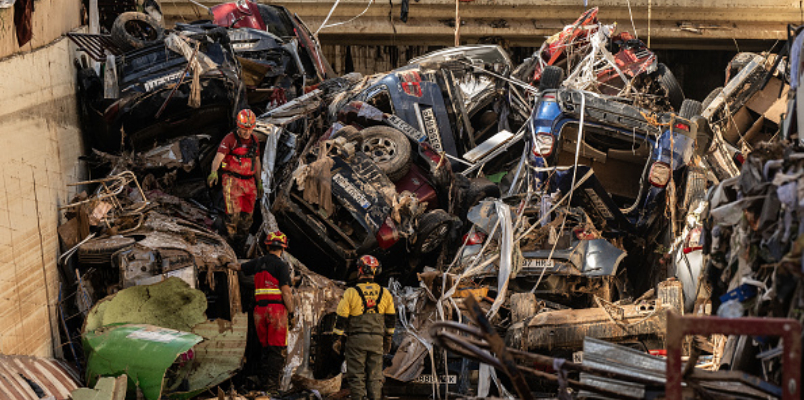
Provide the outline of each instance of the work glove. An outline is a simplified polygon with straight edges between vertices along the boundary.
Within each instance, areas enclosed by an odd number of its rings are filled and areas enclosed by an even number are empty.
[[[342,355],[343,353],[344,340],[344,336],[340,336],[333,342],[332,347],[333,351],[338,355]]]
[[[383,343],[383,350],[384,354],[389,354],[391,350],[392,344],[392,336],[388,335],[384,336]]]
[[[295,313],[289,313],[288,316],[288,326],[289,330],[293,330],[295,327],[297,323],[297,319],[295,315]]]
[[[263,194],[263,185],[261,180],[256,180],[256,185],[257,193],[258,197],[261,197]]]
[[[207,180],[207,182],[210,187],[214,186],[218,181],[218,176],[217,171],[213,171],[208,175]]]

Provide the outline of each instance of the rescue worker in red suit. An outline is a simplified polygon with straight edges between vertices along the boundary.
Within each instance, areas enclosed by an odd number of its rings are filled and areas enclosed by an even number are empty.
[[[373,281],[380,265],[378,260],[369,254],[358,258],[358,284],[346,290],[337,308],[337,317],[334,333],[342,336],[332,344],[335,352],[340,353],[344,345],[343,334],[348,334],[344,354],[347,367],[346,377],[350,390],[352,400],[380,400],[382,396],[383,377],[382,373],[383,361],[383,354],[390,352],[396,320],[393,297],[388,290]]]
[[[274,395],[278,393],[282,371],[285,363],[284,356],[287,344],[288,329],[295,325],[295,309],[290,287],[291,281],[289,267],[281,258],[284,250],[288,244],[287,236],[279,230],[268,234],[265,243],[268,249],[268,254],[262,257],[251,260],[241,265],[235,264],[229,264],[231,269],[241,271],[247,275],[254,275],[255,295],[256,304],[253,313],[256,332],[262,347],[260,356],[260,380],[267,394]]]
[[[238,248],[244,242],[252,223],[252,216],[257,196],[262,193],[262,183],[260,177],[261,168],[259,143],[257,139],[252,133],[256,123],[256,116],[250,109],[244,109],[237,114],[237,133],[229,133],[221,142],[212,163],[211,172],[207,179],[208,184],[213,187],[218,181],[218,170],[222,169],[222,185],[226,211],[226,225],[229,237]]]

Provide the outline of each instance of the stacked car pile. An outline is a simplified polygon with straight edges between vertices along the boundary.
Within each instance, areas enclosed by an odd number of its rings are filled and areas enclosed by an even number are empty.
[[[74,36],[91,58],[104,64],[100,71],[87,60],[79,75],[87,137],[95,150],[89,160],[107,179],[89,182],[98,189],[70,206],[69,222],[60,230],[67,254],[62,265],[77,294],[77,309],[87,316],[86,346],[101,346],[108,323],[129,322],[199,333],[185,339],[180,355],[206,337],[196,324],[178,325],[150,316],[119,322],[105,308],[144,300],[136,287],[178,277],[160,284],[166,299],[203,294],[207,318],[223,318],[241,333],[241,277],[223,268],[231,260],[259,256],[263,235],[278,228],[288,234],[294,267],[304,279],[294,291],[316,306],[304,307],[307,330],[297,326],[289,341],[294,366],[318,359],[316,378],[339,373],[327,363],[334,301],[341,287],[331,280],[354,281],[356,258],[368,253],[382,260],[381,282],[391,285],[401,316],[393,361],[385,375],[400,382],[455,383],[465,394],[473,384],[466,370],[479,368],[480,393],[487,394],[495,371],[435,349],[429,329],[435,322],[464,318],[474,299],[511,348],[563,357],[580,356],[586,336],[627,344],[644,352],[664,350],[668,311],[705,313],[708,287],[701,282],[708,205],[726,205],[738,192],[753,203],[773,194],[768,168],[787,171],[797,165],[794,157],[761,170],[759,161],[772,159],[774,148],[757,144],[779,125],[769,93],[786,85],[772,57],[739,55],[727,86],[702,103],[684,97],[673,75],[640,40],[598,22],[594,8],[545,43],[533,57],[517,68],[502,47],[483,45],[450,48],[425,55],[394,71],[369,77],[350,74],[336,79],[307,28],[283,7],[242,1],[213,7],[214,21],[179,24],[167,34],[149,18],[122,14],[115,36]],[[262,144],[260,212],[245,244],[226,243],[221,234],[221,195],[204,183],[217,143],[232,127],[232,116],[246,106],[259,112],[255,133]],[[193,381],[191,372],[202,361],[189,359],[160,368],[168,393],[183,394],[220,383],[216,380]],[[745,230],[760,225],[772,230],[762,239],[791,243],[793,225],[779,225],[774,218],[786,202],[779,193],[776,208],[741,223],[729,212],[720,217]],[[724,250],[720,276],[724,280],[743,252]],[[742,156],[737,147],[756,150],[743,167],[752,182],[735,177]],[[223,357],[229,362],[245,344],[230,342]],[[226,380],[237,369],[224,362],[215,377]],[[715,197],[706,197],[707,180],[722,184]],[[84,325],[67,321],[68,339]],[[90,43],[100,43],[109,54],[91,52]],[[713,294],[735,288],[714,286]],[[781,190],[793,177],[774,184]],[[252,300],[244,286],[243,302]],[[300,340],[304,329],[313,338]],[[769,276],[766,271],[749,286]]]

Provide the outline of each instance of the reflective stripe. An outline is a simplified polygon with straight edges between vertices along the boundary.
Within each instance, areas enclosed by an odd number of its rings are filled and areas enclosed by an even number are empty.
[[[255,295],[281,295],[281,290],[279,289],[270,289],[265,288],[261,289],[256,289],[255,291]]]

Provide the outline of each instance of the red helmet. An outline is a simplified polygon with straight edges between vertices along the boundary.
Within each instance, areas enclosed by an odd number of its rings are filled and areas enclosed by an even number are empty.
[[[357,261],[357,265],[358,271],[360,275],[376,275],[377,271],[380,266],[380,262],[374,256],[368,255],[362,255]]]
[[[286,235],[280,231],[276,231],[268,233],[266,238],[264,242],[265,245],[271,247],[277,247],[288,248],[288,239]]]
[[[237,118],[237,127],[244,129],[253,129],[256,124],[256,116],[252,110],[248,109],[243,109],[238,113]]]

